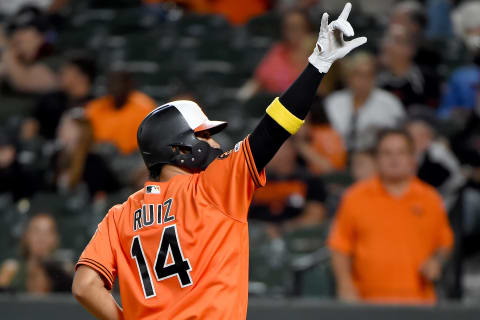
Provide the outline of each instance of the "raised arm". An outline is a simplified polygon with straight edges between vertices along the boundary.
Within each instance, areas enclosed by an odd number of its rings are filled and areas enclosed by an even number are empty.
[[[318,87],[323,77],[328,71],[333,62],[346,56],[349,52],[367,41],[366,37],[361,37],[348,41],[343,41],[343,35],[350,37],[354,35],[353,29],[347,19],[352,7],[348,2],[337,20],[328,24],[328,13],[323,13],[318,39],[314,51],[308,59],[309,63],[297,80],[277,99],[268,107],[264,116],[249,138],[250,147],[255,164],[258,171],[262,170],[273,157],[284,142],[302,126],[311,106]]]

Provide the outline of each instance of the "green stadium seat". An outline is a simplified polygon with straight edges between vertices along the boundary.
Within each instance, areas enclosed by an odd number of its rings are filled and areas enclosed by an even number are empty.
[[[113,9],[120,8],[137,8],[141,6],[142,4],[141,0],[88,0],[89,2],[89,7],[92,8],[115,8]]]
[[[325,246],[327,236],[328,236],[328,223],[324,223],[319,225],[305,226],[307,227],[300,228],[288,233],[284,236],[287,246],[288,250],[293,254],[298,254],[311,253]]]
[[[186,36],[190,37],[206,39],[215,37],[217,39],[226,39],[231,32],[232,28],[228,22],[226,21],[224,17],[217,15],[206,15],[190,13],[186,13],[176,24],[177,36],[182,37]]]
[[[266,107],[274,100],[277,95],[266,93],[259,93],[254,96],[245,102],[242,107],[243,112],[249,117],[258,118],[262,117],[265,112]]]
[[[249,226],[250,244],[250,256],[249,273],[250,281],[259,284],[263,284],[266,288],[265,294],[272,295],[283,295],[287,293],[288,284],[291,282],[291,273],[288,267],[286,251],[282,248],[283,242],[281,239],[271,240],[266,232],[265,225],[260,223],[251,222]]]
[[[331,270],[330,260],[326,260],[326,261],[304,272],[299,276],[301,277],[300,284],[300,295],[303,297],[328,298],[333,298],[335,295],[335,282],[332,269]]]
[[[268,13],[261,16],[252,18],[247,24],[247,29],[248,33],[252,36],[260,37],[264,37],[274,39],[280,39],[280,22],[281,18],[277,13],[273,12],[272,13]]]
[[[27,95],[23,96],[17,95],[4,95],[0,92],[0,123],[4,123],[10,118],[16,116],[26,116],[30,115],[34,107],[35,99]]]

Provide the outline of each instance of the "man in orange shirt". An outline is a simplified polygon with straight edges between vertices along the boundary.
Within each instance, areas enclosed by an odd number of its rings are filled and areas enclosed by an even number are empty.
[[[141,123],[137,135],[140,150],[151,177],[144,188],[129,197],[127,201],[110,209],[79,259],[72,288],[74,295],[83,306],[100,319],[246,319],[248,297],[248,235],[247,212],[255,189],[265,184],[265,166],[285,141],[301,127],[312,103],[313,98],[322,78],[334,61],[344,57],[350,51],[366,42],[366,38],[336,41],[335,32],[353,37],[353,29],[346,19],[352,7],[348,3],[339,18],[328,25],[328,15],[324,14],[317,45],[309,60],[309,64],[293,85],[280,97],[275,99],[267,109],[265,115],[251,135],[235,145],[234,149],[222,154],[218,144],[210,137],[225,127],[227,123],[210,121],[197,104],[191,101],[175,101],[159,107],[150,113]],[[123,309],[117,305],[110,291],[117,276]]]
[[[144,94],[133,89],[133,84],[130,73],[118,71],[109,73],[107,84],[108,95],[92,101],[86,106],[86,113],[92,125],[95,142],[105,142],[113,144],[123,154],[128,155],[138,149],[136,138],[136,134],[138,126],[146,115],[155,108],[155,103],[151,98]]]
[[[440,277],[442,268],[451,251],[453,238],[442,200],[435,190],[414,176],[415,170],[412,139],[402,130],[389,129],[380,133],[376,149],[376,157],[378,176],[358,182],[347,191],[341,203],[328,242],[332,252],[332,260],[337,283],[337,293],[340,299],[347,301],[363,300],[373,302],[396,303],[435,303],[434,281]]]

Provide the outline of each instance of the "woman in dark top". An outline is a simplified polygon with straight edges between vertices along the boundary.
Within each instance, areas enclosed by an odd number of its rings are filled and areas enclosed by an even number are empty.
[[[59,191],[74,191],[80,184],[85,183],[91,197],[95,197],[99,193],[111,193],[119,190],[120,186],[118,181],[106,164],[104,160],[98,155],[91,152],[91,148],[93,141],[93,135],[91,125],[85,117],[82,109],[73,109],[62,117],[58,128],[57,137],[57,141],[59,149],[54,155],[51,162],[50,171],[47,177],[47,183],[55,189]]]

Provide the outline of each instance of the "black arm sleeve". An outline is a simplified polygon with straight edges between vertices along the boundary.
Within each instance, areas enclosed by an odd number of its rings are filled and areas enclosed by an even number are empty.
[[[281,126],[266,113],[260,122],[249,137],[249,141],[252,154],[257,170],[261,171],[272,158],[284,142],[290,137],[290,133]],[[310,109],[318,87],[324,75],[317,70],[313,65],[309,64],[302,73],[296,80],[282,95],[279,99],[283,106],[289,110],[292,114],[301,119],[305,119]]]

